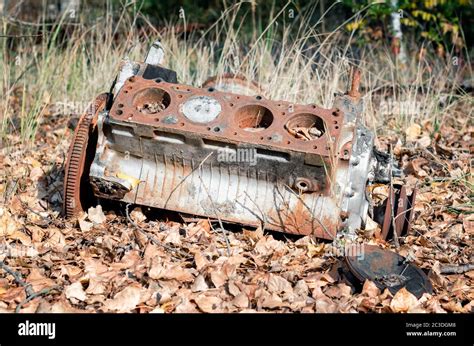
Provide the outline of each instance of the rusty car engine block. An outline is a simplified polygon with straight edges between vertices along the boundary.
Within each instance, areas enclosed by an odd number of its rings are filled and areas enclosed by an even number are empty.
[[[293,104],[289,102],[269,100],[258,94],[259,86],[228,75],[225,79],[210,79],[203,88],[178,83],[175,72],[161,66],[162,52],[159,43],[154,43],[144,63],[124,60],[110,93],[100,95],[79,121],[68,155],[64,187],[64,213],[70,218],[85,209],[90,198],[109,199],[233,223],[334,240],[338,235],[353,236],[364,227],[367,215],[374,213],[366,187],[374,183],[388,183],[396,168],[388,156],[374,149],[374,133],[363,125],[363,105],[358,91],[359,75],[355,69],[350,90],[347,94],[336,96],[333,108],[325,109],[313,104]],[[412,199],[402,187],[398,193],[392,192],[386,211],[400,217],[393,228],[400,233],[410,225]],[[393,215],[385,216],[384,237],[392,227]]]

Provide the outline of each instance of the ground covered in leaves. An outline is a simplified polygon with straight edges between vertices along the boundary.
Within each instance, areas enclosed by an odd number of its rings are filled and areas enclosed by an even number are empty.
[[[442,265],[461,265],[473,262],[472,174],[470,164],[474,131],[466,122],[445,121],[439,129],[429,122],[410,126],[403,135],[381,137],[378,144],[384,150],[390,144],[403,165],[409,186],[419,188],[415,209],[416,215],[409,235],[401,239],[400,254],[411,258],[430,275],[434,289],[434,295],[425,294],[419,300],[403,288],[394,296],[387,290],[382,292],[371,282],[366,282],[361,292],[354,292],[337,275],[338,258],[331,255],[331,244],[307,237],[289,239],[284,235],[258,230],[244,230],[227,232],[231,253],[229,257],[222,232],[206,220],[185,224],[147,217],[138,207],[130,211],[130,221],[122,208],[115,212],[98,207],[92,208],[80,220],[67,221],[61,217],[63,166],[71,134],[63,117],[51,115],[46,117],[38,132],[34,145],[28,148],[19,144],[13,134],[9,139],[12,145],[3,149],[0,158],[0,195],[3,203],[0,207],[0,312],[259,312],[473,312],[474,270],[459,274],[441,274]],[[377,239],[380,229],[373,225],[360,240],[393,249],[393,244]],[[386,195],[384,187],[374,187],[373,194]]]

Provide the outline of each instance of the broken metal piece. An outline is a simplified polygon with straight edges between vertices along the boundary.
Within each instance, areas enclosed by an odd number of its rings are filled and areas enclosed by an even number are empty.
[[[208,80],[204,89],[177,83],[176,72],[158,65],[163,47],[154,44],[145,62],[123,61],[108,103],[99,107],[93,117],[97,139],[87,144],[86,127],[91,125],[83,123],[79,134],[74,136],[66,169],[65,211],[69,218],[84,208],[85,201],[81,200],[80,189],[92,190],[95,197],[131,203],[224,221],[296,234],[311,235],[332,240],[338,235],[354,238],[359,230],[363,228],[371,206],[366,192],[367,185],[386,179],[386,172],[392,171],[392,162],[374,150],[374,134],[362,124],[362,102],[358,94],[358,80],[353,81],[349,94],[337,96],[333,108],[325,109],[312,104],[293,104],[289,102],[268,100],[259,95],[262,88],[233,74]],[[74,158],[82,155],[95,157],[92,161]],[[354,78],[359,78],[358,72],[354,72]],[[74,178],[85,175],[84,179]]]
[[[389,195],[386,201],[381,206],[374,208],[374,213],[375,215],[374,220],[380,223],[382,226],[381,239],[388,239],[392,237],[394,230],[398,237],[408,233],[411,227],[411,223],[414,215],[414,211],[413,209],[416,196],[416,188],[409,196],[405,186],[394,184],[389,189]]]
[[[367,280],[374,282],[377,287],[382,291],[387,287],[392,294],[394,294],[403,287],[404,287],[419,299],[425,293],[433,294],[433,288],[426,274],[418,267],[410,263],[403,257],[391,251],[382,249],[377,246],[364,244],[354,247],[354,251],[348,250],[349,255],[345,257],[345,262],[352,275],[346,275],[347,279],[357,286],[359,286]]]
[[[220,76],[215,76],[211,77],[204,82],[201,88],[212,88],[219,91],[232,93],[246,95],[250,95],[254,96],[263,94],[263,89],[256,82],[248,80],[244,76],[237,74],[227,73]]]
[[[86,204],[92,196],[91,189],[89,183],[89,172],[97,139],[97,131],[96,126],[98,113],[104,109],[107,99],[107,94],[101,94],[96,98],[95,102],[90,105],[87,110],[81,117],[76,126],[72,142],[69,149],[65,167],[64,190],[63,196],[64,196],[63,212],[67,217],[71,217],[84,210]]]

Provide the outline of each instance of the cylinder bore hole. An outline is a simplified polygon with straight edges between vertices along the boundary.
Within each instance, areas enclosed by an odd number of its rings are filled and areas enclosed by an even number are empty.
[[[171,98],[169,93],[162,89],[156,88],[149,88],[141,91],[136,94],[133,101],[133,106],[139,111],[146,114],[155,114],[163,111],[169,106],[171,102]]]
[[[302,114],[297,114],[291,117],[292,118],[285,123],[285,128],[289,134],[297,139],[307,141],[314,140],[320,138],[325,132],[325,124],[323,120],[318,116],[314,114],[308,113],[300,113]]]
[[[264,130],[272,124],[273,120],[273,115],[271,111],[267,108],[263,106],[259,105],[248,105],[239,109],[236,114],[236,121],[240,129],[251,132],[256,132]]]

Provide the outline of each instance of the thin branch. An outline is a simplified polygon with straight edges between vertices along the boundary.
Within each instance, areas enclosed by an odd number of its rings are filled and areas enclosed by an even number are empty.
[[[222,221],[219,216],[217,209],[207,188],[200,174],[198,174],[199,180],[200,178],[201,183],[205,190],[211,203],[212,207],[217,218],[226,243],[228,257],[232,256],[231,255],[230,244],[224,227]]]
[[[395,194],[393,186],[393,177],[392,170],[393,154],[392,147],[390,144],[390,163],[389,167],[390,187],[390,191],[389,195],[390,203],[391,220],[393,232],[393,238],[395,246],[397,250],[400,248],[400,245],[398,236],[396,228],[395,217],[394,213],[395,207]],[[392,194],[393,196],[393,201],[392,198]]]
[[[17,305],[15,311],[15,313],[19,313],[21,309],[25,304],[34,299],[41,296],[48,294],[53,290],[60,288],[60,286],[51,286],[53,287],[42,289],[41,291],[32,293],[31,295],[28,295],[28,297]]]
[[[0,267],[5,270],[8,274],[12,275],[17,283],[21,286],[25,288],[25,291],[28,296],[32,295],[35,293],[32,288],[30,284],[26,283],[23,279],[20,273],[14,270],[3,262],[4,261],[0,261]]]
[[[446,265],[441,267],[440,269],[440,273],[445,274],[461,274],[469,271],[474,270],[474,263],[470,263],[472,264],[456,265]]]
[[[25,288],[26,298],[16,306],[15,313],[19,313],[22,307],[27,303],[32,300],[36,298],[47,294],[51,291],[60,287],[61,286],[55,286],[48,288],[46,288],[38,292],[35,292],[30,284],[24,281],[20,273],[14,270],[10,267],[0,260],[0,268],[4,269],[8,274],[12,275],[16,283],[21,286]]]
[[[129,212],[129,208],[131,204],[130,202],[129,204],[127,204],[125,209],[126,213],[127,219],[134,227],[137,230],[147,237],[148,239],[157,245],[162,247],[167,250],[170,251],[177,253],[183,257],[190,257],[190,255],[180,250],[164,244],[157,239],[151,235],[131,219]]]
[[[170,193],[164,205],[164,208],[166,208],[169,201],[173,193],[183,184],[185,180],[197,170],[200,169],[205,162],[214,152],[210,152],[199,164],[198,166],[197,166],[188,173],[173,189]]]
[[[44,36],[41,34],[37,34],[39,35],[0,35],[1,38],[19,38],[36,37],[40,37]]]

